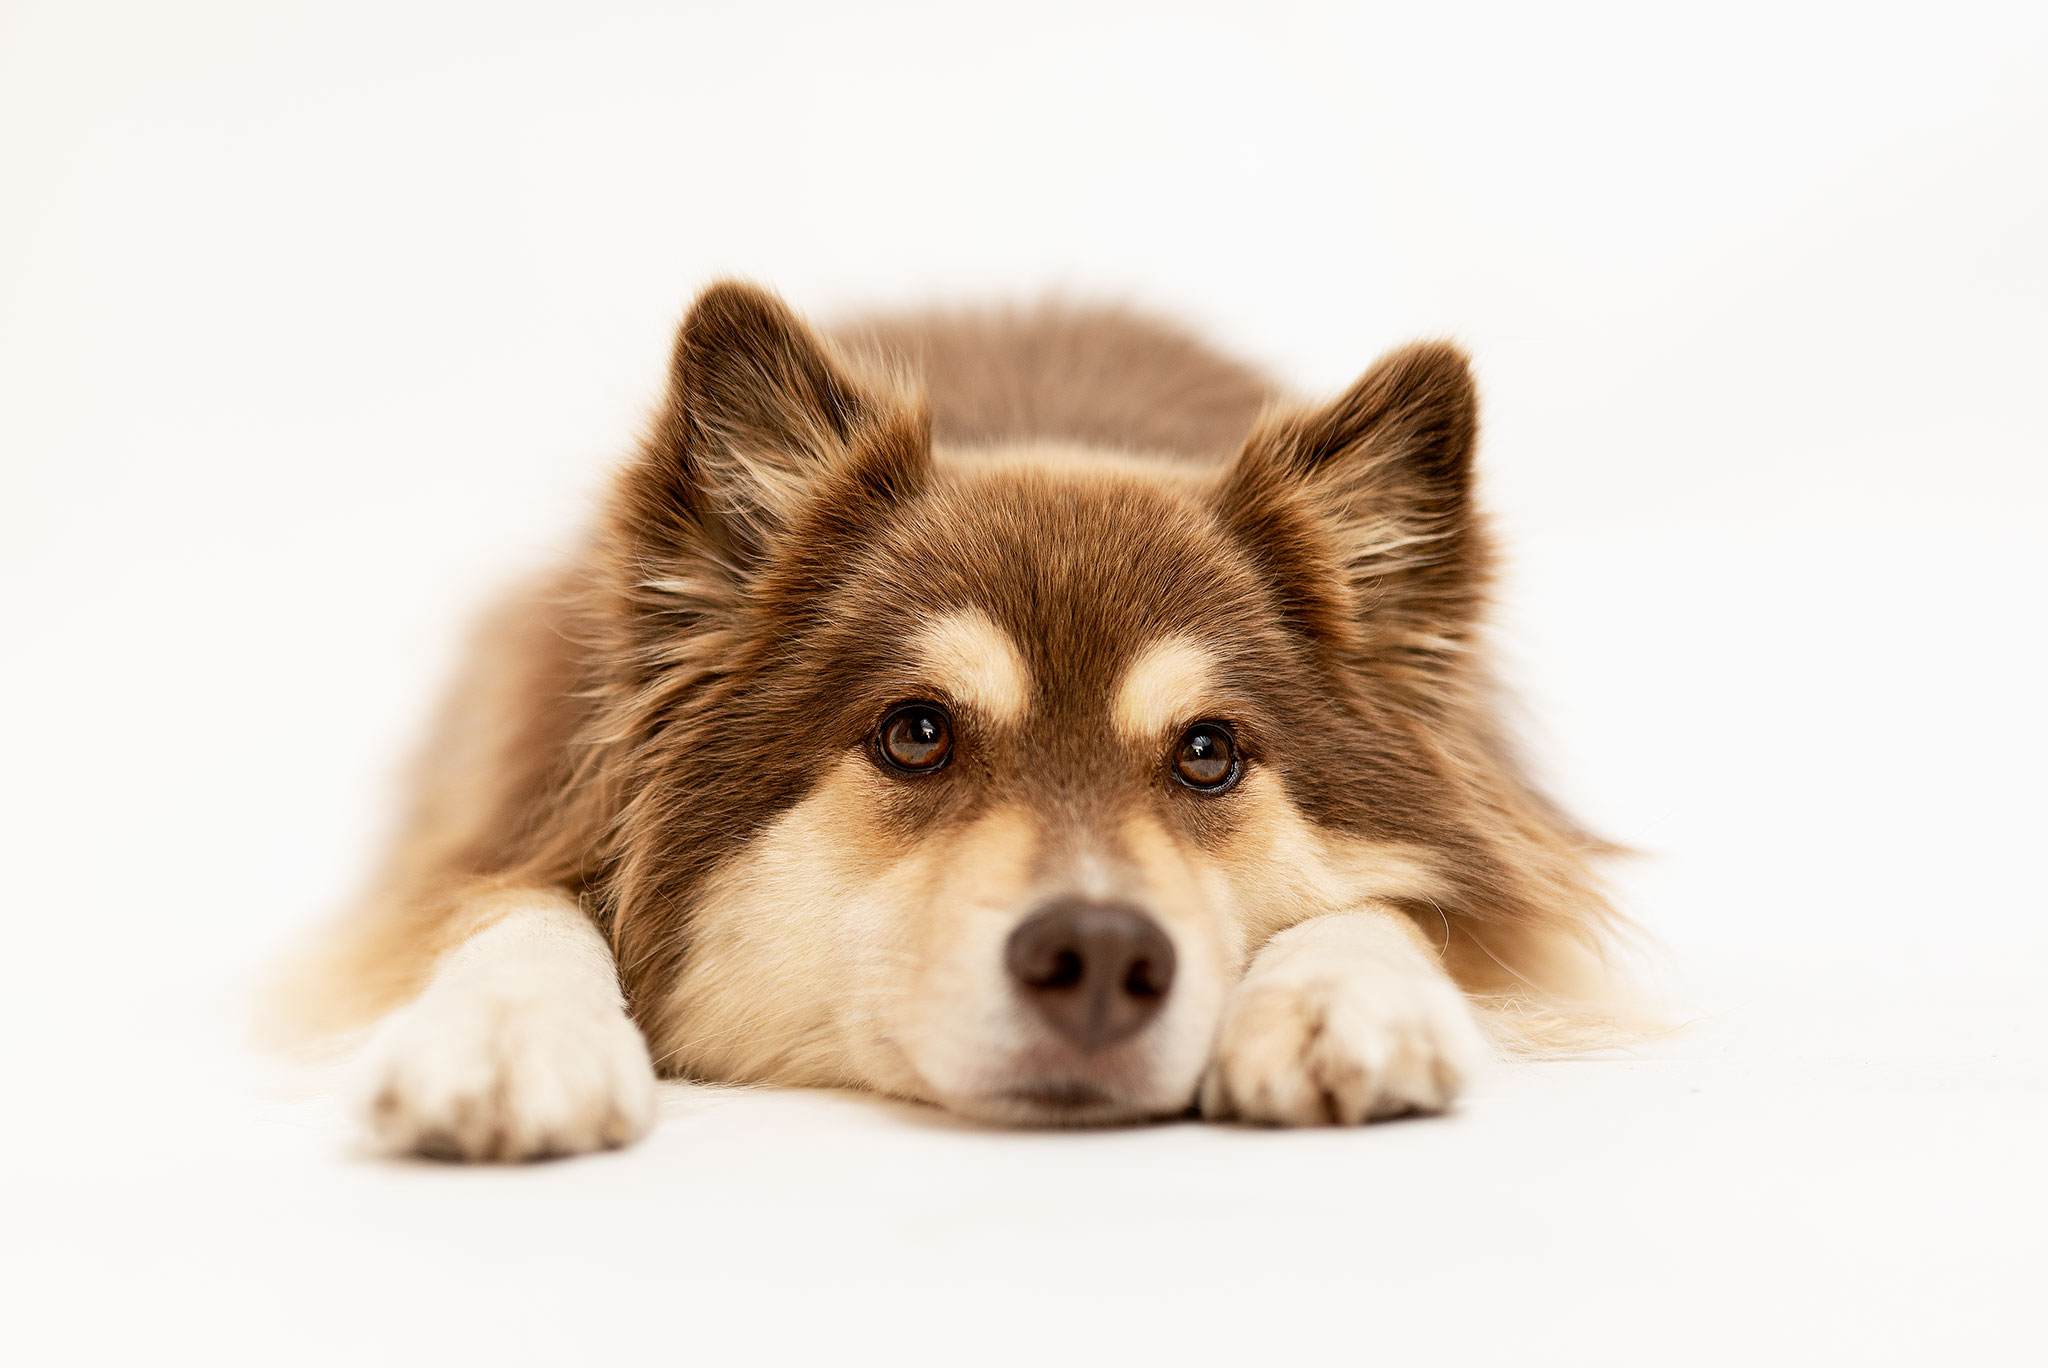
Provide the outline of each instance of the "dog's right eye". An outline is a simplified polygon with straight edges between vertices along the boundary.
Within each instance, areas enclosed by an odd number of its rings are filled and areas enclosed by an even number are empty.
[[[953,732],[947,711],[936,703],[912,702],[899,705],[885,716],[875,736],[875,751],[889,767],[911,774],[931,773],[944,766],[953,751]]]
[[[1243,770],[1236,744],[1228,728],[1219,723],[1201,723],[1190,728],[1182,737],[1173,756],[1173,773],[1181,784],[1206,795],[1220,793],[1235,785]]]

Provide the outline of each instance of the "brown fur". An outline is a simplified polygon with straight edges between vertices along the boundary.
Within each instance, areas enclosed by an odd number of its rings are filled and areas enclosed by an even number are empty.
[[[677,1041],[677,993],[698,942],[692,907],[719,873],[861,748],[880,710],[919,684],[899,642],[918,616],[959,606],[986,612],[1016,643],[1040,692],[1031,736],[980,728],[959,774],[942,788],[848,778],[847,838],[878,876],[942,829],[1024,856],[1087,837],[1160,868],[1169,844],[1246,885],[1242,957],[1317,906],[1281,897],[1303,843],[1330,832],[1374,875],[1467,990],[1534,1037],[1586,1020],[1589,953],[1615,921],[1586,864],[1601,849],[1522,777],[1503,742],[1477,632],[1492,560],[1471,485],[1478,402],[1462,355],[1443,343],[1397,351],[1329,405],[1290,406],[1261,377],[1162,324],[1116,311],[1078,308],[870,320],[826,342],[760,291],[727,283],[706,291],[678,334],[667,401],[579,554],[557,575],[516,595],[490,620],[416,775],[413,814],[374,891],[286,989],[295,1016],[322,1033],[369,1021],[416,993],[442,954],[476,928],[478,888],[536,884],[577,898],[613,946],[629,1006],[670,1071],[732,1077],[762,1070]],[[1104,740],[1095,712],[1144,645],[1182,632],[1211,646],[1259,783],[1211,803],[1151,786],[1148,753]]]
[[[1263,408],[1277,397],[1277,388],[1247,368],[1160,321],[1126,312],[1047,302],[1029,310],[900,315],[871,318],[838,330],[836,337],[858,354],[902,359],[924,389],[932,414],[935,443],[977,447],[1028,436],[1124,450],[1151,451],[1219,461],[1235,453]]]

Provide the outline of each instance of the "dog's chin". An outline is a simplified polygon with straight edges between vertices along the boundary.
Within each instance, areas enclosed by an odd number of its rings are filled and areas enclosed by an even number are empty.
[[[949,1110],[970,1119],[1010,1127],[1047,1128],[1100,1127],[1137,1124],[1154,1119],[1163,1113],[1140,1102],[1106,1095],[1077,1092],[1069,1096],[1061,1090],[1027,1089],[1013,1092],[1001,1092],[946,1099],[943,1104]]]
[[[1070,1128],[1133,1125],[1186,1115],[1194,1103],[1207,1050],[1190,1050],[1186,1033],[1163,1031],[1164,1022],[1098,1050],[1080,1050],[1050,1031],[1034,1029],[1029,1024],[970,1046],[956,1031],[927,1038],[952,1046],[919,1058],[917,1051],[906,1051],[921,1097],[959,1116],[993,1125],[1036,1128]]]
[[[1013,1079],[987,1089],[938,1099],[946,1109],[973,1120],[1008,1126],[1040,1128],[1098,1127],[1139,1124],[1185,1113],[1193,1100],[1193,1087],[1187,1088],[1185,1096],[1162,1097],[1157,1089],[1135,1092],[1082,1079],[1056,1078],[1043,1080]]]

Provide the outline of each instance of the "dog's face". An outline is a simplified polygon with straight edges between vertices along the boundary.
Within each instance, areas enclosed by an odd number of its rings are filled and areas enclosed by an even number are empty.
[[[1251,949],[1286,924],[1372,899],[1427,902],[1457,844],[1425,718],[1428,653],[1458,650],[1472,555],[1463,543],[1463,461],[1471,430],[1461,361],[1445,350],[1370,377],[1331,410],[1267,422],[1234,464],[1218,467],[1046,447],[934,453],[916,411],[860,386],[772,300],[736,289],[701,302],[678,345],[676,394],[614,523],[636,592],[626,636],[643,658],[649,724],[617,859],[614,920],[622,970],[659,1056],[703,1076],[874,1086],[994,1120],[1080,1123],[1180,1112],[1194,1095],[1224,998]],[[1430,467],[1446,430],[1460,450],[1439,470]]]

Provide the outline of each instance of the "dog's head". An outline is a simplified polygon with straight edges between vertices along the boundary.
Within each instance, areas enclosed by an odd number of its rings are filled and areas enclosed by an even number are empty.
[[[726,284],[700,298],[678,337],[670,399],[642,458],[624,477],[606,533],[614,583],[611,632],[631,768],[605,878],[621,970],[659,1058],[701,1076],[874,1086],[992,1119],[1082,1122],[1178,1112],[1190,1103],[1225,996],[1253,947],[1295,920],[1376,900],[1427,906],[1458,846],[1454,762],[1433,739],[1481,589],[1482,557],[1467,500],[1475,398],[1462,355],[1441,345],[1397,352],[1327,407],[1270,413],[1226,464],[1038,445],[971,451],[934,450],[923,408],[907,387],[860,372],[766,294]]]

